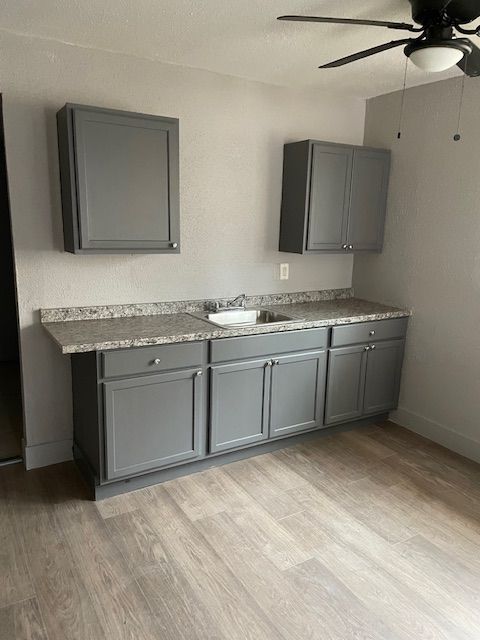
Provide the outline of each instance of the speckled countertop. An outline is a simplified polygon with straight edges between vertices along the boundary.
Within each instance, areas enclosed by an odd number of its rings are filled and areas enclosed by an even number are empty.
[[[409,311],[351,297],[344,299],[336,299],[284,304],[262,305],[262,308],[284,313],[300,320],[293,323],[285,323],[237,328],[220,328],[185,312],[96,319],[47,322],[43,321],[43,326],[65,354],[130,347],[174,343],[286,331],[410,316]]]

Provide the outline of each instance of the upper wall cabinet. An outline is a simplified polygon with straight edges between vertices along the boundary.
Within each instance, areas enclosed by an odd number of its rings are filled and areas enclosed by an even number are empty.
[[[390,151],[308,140],[284,145],[283,185],[279,249],[286,252],[301,253],[373,251],[378,252],[382,250],[390,160]]]
[[[179,253],[179,162],[178,120],[174,119],[78,105],[68,104],[57,113],[65,250],[74,253]]]

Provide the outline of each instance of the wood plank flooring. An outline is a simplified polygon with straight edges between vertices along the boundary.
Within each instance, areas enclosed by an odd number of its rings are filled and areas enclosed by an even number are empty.
[[[480,640],[480,466],[389,422],[319,439],[96,503],[90,501],[75,466],[69,463],[26,473],[19,465],[0,469],[0,640],[427,640]]]

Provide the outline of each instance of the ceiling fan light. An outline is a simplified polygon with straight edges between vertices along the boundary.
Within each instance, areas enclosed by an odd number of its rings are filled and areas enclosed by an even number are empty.
[[[429,72],[440,72],[448,69],[458,64],[465,54],[461,49],[450,46],[429,46],[416,49],[412,51],[409,56],[411,61],[418,67],[423,70]]]

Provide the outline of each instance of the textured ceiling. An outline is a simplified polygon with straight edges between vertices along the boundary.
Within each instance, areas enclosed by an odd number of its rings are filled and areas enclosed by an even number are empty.
[[[0,4],[0,29],[26,35],[51,39],[87,47],[116,51],[138,56],[281,85],[316,87],[326,91],[362,97],[370,97],[402,88],[404,60],[402,47],[338,69],[318,70],[318,65],[359,50],[395,39],[409,36],[408,32],[386,30],[377,27],[278,22],[275,17],[282,14],[302,14],[410,21],[410,6],[407,0],[320,0],[316,2],[297,0],[3,0]],[[426,74],[409,65],[409,86],[431,82],[459,74],[457,69],[440,74]]]

